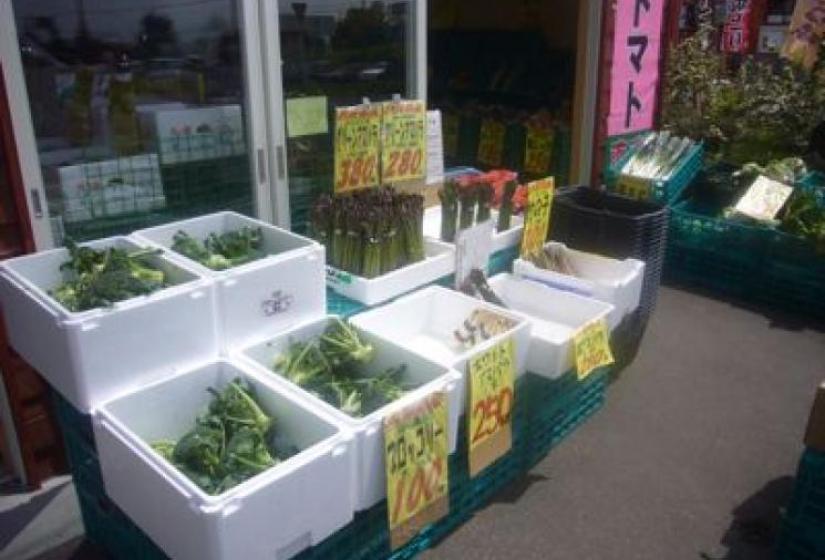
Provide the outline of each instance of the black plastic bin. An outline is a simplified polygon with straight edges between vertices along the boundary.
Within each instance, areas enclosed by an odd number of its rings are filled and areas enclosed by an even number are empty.
[[[639,307],[632,321],[631,336],[619,336],[631,347],[617,349],[632,361],[647,323],[654,309],[664,263],[669,215],[669,210],[665,205],[653,202],[639,201],[615,194],[585,186],[559,188],[554,200],[551,222],[551,239],[562,242],[571,248],[595,253],[619,259],[634,258],[644,261],[646,265]]]

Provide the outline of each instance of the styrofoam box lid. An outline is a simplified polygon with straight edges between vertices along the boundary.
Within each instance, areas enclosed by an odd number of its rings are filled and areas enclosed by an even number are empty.
[[[457,367],[468,359],[512,334],[522,326],[529,329],[530,321],[523,315],[441,286],[431,286],[396,300],[384,306],[352,316],[351,322],[362,330],[377,334],[383,338],[397,342],[440,363]],[[512,320],[516,325],[509,330],[469,349],[462,348],[455,340],[453,333],[472,312],[478,309],[483,309]]]
[[[69,260],[69,254],[67,248],[57,248],[0,261],[0,270],[15,282],[21,288],[26,290],[39,301],[52,310],[64,322],[81,322],[101,315],[144,305],[149,302],[163,299],[180,292],[206,286],[211,282],[202,276],[195,268],[171,259],[163,253],[147,257],[147,261],[165,273],[167,278],[172,285],[148,295],[143,295],[114,303],[109,307],[101,307],[80,312],[70,311],[48,293],[59,287],[66,278],[60,269],[61,265]],[[133,251],[152,247],[130,236],[117,236],[80,244],[98,250],[113,247]]]
[[[223,211],[194,218],[174,222],[134,232],[134,236],[153,245],[163,247],[176,257],[185,261],[202,274],[211,277],[223,277],[264,266],[272,262],[290,257],[296,251],[304,249],[317,250],[321,245],[315,241],[262,221],[230,211]],[[268,256],[222,271],[212,270],[172,250],[174,235],[181,230],[198,240],[203,241],[211,233],[221,234],[238,230],[244,227],[260,228],[262,232],[263,251]]]
[[[261,375],[268,375],[314,400],[318,405],[350,427],[357,428],[371,424],[387,415],[412,403],[426,395],[436,391],[449,389],[450,385],[461,381],[461,375],[447,366],[358,328],[356,324],[350,323],[357,329],[362,341],[373,345],[375,349],[375,357],[368,365],[364,366],[366,374],[371,375],[381,373],[389,368],[407,364],[406,379],[417,386],[404,394],[401,398],[391,402],[363,417],[353,417],[343,412],[321,399],[310,394],[273,370],[275,361],[292,343],[313,340],[320,336],[330,322],[339,319],[335,316],[329,316],[307,321],[290,329],[267,341],[249,347],[240,352],[243,357],[265,370]]]
[[[161,473],[171,486],[182,490],[190,496],[196,506],[212,512],[253,493],[259,488],[280,477],[296,465],[307,462],[337,446],[352,440],[352,433],[328,414],[288,391],[284,391],[241,363],[226,359],[218,359],[193,369],[156,382],[106,402],[94,412],[94,420],[98,425],[115,433],[128,442],[132,452]],[[299,453],[218,495],[210,495],[205,492],[151,447],[152,442],[163,439],[176,441],[192,428],[198,415],[207,409],[211,396],[207,389],[211,387],[220,390],[238,376],[254,387],[257,400],[265,412],[273,416],[279,433],[284,433],[290,442],[299,448]]]
[[[533,333],[559,344],[569,341],[578,330],[594,320],[612,317],[613,305],[605,302],[582,296],[566,291],[554,289],[543,284],[502,272],[489,279],[489,285],[508,307],[523,313],[534,319],[538,319],[533,326]]]

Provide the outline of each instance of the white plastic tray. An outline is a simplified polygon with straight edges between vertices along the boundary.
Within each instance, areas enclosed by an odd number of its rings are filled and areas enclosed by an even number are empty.
[[[106,492],[127,515],[172,558],[180,560],[284,560],[319,542],[351,521],[353,516],[352,490],[350,484],[352,478],[354,441],[350,433],[328,416],[238,364],[220,360],[164,380],[104,404],[94,415],[94,429]],[[278,431],[301,450],[298,454],[218,496],[208,495],[151,448],[149,443],[162,438],[177,439],[193,426],[196,416],[206,408],[211,398],[207,387],[221,388],[239,375],[252,383],[262,408],[274,416]]]
[[[425,260],[411,264],[378,277],[370,279],[364,278],[327,265],[327,285],[337,293],[369,306],[379,304],[437,280],[455,271],[455,251],[451,245],[425,239]]]
[[[504,249],[516,246],[520,244],[523,230],[523,216],[514,214],[511,218],[511,228],[502,232],[496,232],[495,224],[493,228],[493,242],[491,251],[494,253]],[[440,205],[425,208],[423,224],[424,236],[427,238],[440,241],[441,237],[441,218],[442,210]],[[494,209],[491,212],[491,218],[496,225],[498,216],[498,211]],[[450,242],[449,246],[454,246]]]
[[[363,330],[383,339],[405,347],[432,360],[452,367],[463,374],[469,359],[483,352],[507,337],[513,336],[516,347],[516,377],[525,373],[527,355],[530,343],[530,322],[527,317],[517,312],[507,310],[449,289],[438,286],[431,286],[378,308],[352,316],[352,323]],[[453,333],[475,309],[485,309],[513,320],[516,324],[511,330],[495,336],[468,350],[463,349],[455,340]]]
[[[356,438],[356,463],[352,485],[355,490],[355,506],[357,510],[368,509],[386,497],[386,483],[384,461],[383,420],[386,416],[430,394],[440,391],[447,392],[449,423],[448,441],[450,454],[454,451],[457,443],[458,420],[463,410],[463,398],[461,376],[458,372],[369,333],[361,332],[362,340],[371,343],[376,349],[375,358],[366,371],[370,373],[377,373],[400,364],[406,364],[408,379],[421,385],[399,399],[361,418],[354,418],[300,388],[272,370],[276,358],[284,352],[291,343],[313,339],[323,333],[332,316],[328,316],[302,324],[267,341],[248,348],[236,356],[258,370],[261,376],[269,376],[272,380],[329,413],[354,433]]]
[[[242,346],[278,332],[309,317],[316,317],[326,312],[326,293],[324,279],[324,248],[316,242],[258,220],[232,212],[221,212],[187,220],[175,222],[136,232],[134,237],[168,250],[173,259],[184,262],[205,276],[214,280],[219,314],[218,322],[223,350]],[[239,229],[244,227],[260,228],[263,235],[263,247],[266,257],[223,271],[214,271],[171,250],[174,235],[181,229],[202,242],[210,232],[219,234]]]
[[[520,312],[530,317],[532,322],[531,340],[527,362],[528,371],[551,379],[559,377],[572,368],[574,364],[572,341],[573,337],[578,330],[592,321],[604,318],[608,320],[608,325],[612,330],[617,324],[610,320],[614,306],[608,303],[548,287],[542,284],[506,273],[502,273],[489,279],[490,286],[509,308]]]
[[[629,259],[619,260],[567,248],[564,244],[556,242],[548,242],[545,247],[563,248],[579,276],[577,277],[539,268],[530,262],[522,259],[517,259],[514,264],[514,274],[540,282],[554,288],[593,298],[613,304],[619,320],[625,315],[634,311],[639,305],[645,265],[641,260]]]
[[[218,342],[214,318],[215,304],[211,282],[192,269],[163,255],[152,257],[152,261],[164,271],[174,286],[151,294],[116,303],[108,308],[99,308],[82,312],[70,312],[48,294],[64,281],[59,266],[69,259],[67,249],[60,248],[7,260],[0,264],[0,297],[12,347],[76,408],[87,413],[100,403],[165,375],[177,367],[183,367],[217,354]],[[84,244],[99,249],[114,246],[132,250],[140,248],[139,242],[126,237],[114,237]]]

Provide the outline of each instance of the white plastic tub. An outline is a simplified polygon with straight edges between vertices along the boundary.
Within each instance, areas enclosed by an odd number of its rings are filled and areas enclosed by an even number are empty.
[[[422,261],[408,265],[375,278],[367,279],[327,265],[327,285],[337,293],[369,306],[381,303],[433,282],[455,271],[455,252],[451,245],[425,240],[424,245],[426,258]]]
[[[172,258],[186,263],[205,276],[214,280],[217,300],[219,333],[223,350],[239,347],[282,330],[307,318],[324,314],[326,309],[326,293],[324,279],[324,248],[316,242],[263,222],[232,212],[221,212],[187,220],[175,222],[136,232],[135,236],[149,244],[167,249]],[[209,233],[221,234],[245,227],[260,228],[263,235],[263,250],[268,256],[224,271],[214,271],[171,250],[174,235],[181,230],[202,242]]]
[[[551,288],[536,282],[506,273],[502,273],[489,279],[490,286],[509,308],[520,312],[530,317],[532,323],[531,338],[527,362],[528,371],[551,379],[558,378],[573,367],[574,363],[572,340],[577,331],[592,321],[606,319],[611,330],[617,324],[611,321],[613,305],[598,300]]]
[[[356,510],[368,509],[386,497],[386,484],[384,458],[383,420],[388,415],[430,394],[440,391],[447,392],[449,430],[448,439],[450,453],[454,452],[457,442],[458,420],[463,411],[463,398],[461,376],[458,372],[369,333],[361,332],[362,340],[371,343],[376,349],[375,359],[367,366],[366,373],[377,373],[400,364],[407,364],[406,379],[420,385],[397,400],[361,418],[352,417],[287,380],[272,369],[277,357],[283,353],[291,343],[311,340],[322,334],[333,317],[327,316],[300,325],[269,340],[246,349],[236,356],[258,370],[261,376],[267,376],[275,382],[330,414],[354,433],[356,440],[356,459],[352,483]]]
[[[494,253],[504,249],[516,246],[520,244],[523,230],[523,216],[514,214],[511,218],[511,228],[502,232],[496,232],[495,224],[493,228],[493,242],[491,252]],[[440,205],[425,208],[423,224],[424,236],[429,239],[436,240],[441,240],[441,220],[442,210]],[[498,211],[494,209],[491,212],[491,218],[496,225],[498,216]],[[451,246],[454,244],[447,244]]]
[[[491,304],[440,286],[431,286],[378,308],[353,316],[351,322],[364,331],[409,349],[428,358],[456,369],[463,374],[470,359],[508,337],[514,337],[516,349],[516,378],[524,373],[530,341],[530,320],[520,313],[506,310]],[[516,324],[507,332],[494,336],[470,349],[464,349],[455,339],[453,333],[475,309],[484,309],[508,318]]]
[[[94,414],[95,436],[106,492],[127,515],[172,558],[180,560],[284,560],[319,542],[351,521],[353,514],[352,494],[353,440],[349,432],[323,413],[230,361],[216,361],[164,380],[104,404]],[[267,413],[274,415],[278,432],[300,449],[299,453],[217,496],[208,495],[149,446],[158,439],[177,439],[192,427],[198,414],[205,410],[211,398],[208,387],[219,389],[238,376],[249,381],[256,391],[258,401]]]
[[[629,259],[619,260],[567,248],[563,243],[549,242],[544,247],[555,247],[564,249],[572,265],[580,276],[577,277],[539,268],[530,262],[522,259],[517,259],[514,264],[514,274],[543,283],[553,288],[600,300],[614,305],[618,320],[635,310],[639,305],[645,265],[641,260]]]
[[[164,271],[173,286],[150,294],[115,303],[110,307],[78,312],[70,312],[48,294],[65,280],[59,266],[69,259],[68,250],[61,248],[7,260],[0,264],[0,298],[12,347],[76,408],[88,413],[99,403],[170,373],[170,364],[184,366],[216,353],[218,343],[214,318],[215,303],[210,281],[191,269],[161,254],[150,258],[151,262]],[[130,250],[140,249],[139,243],[125,237],[114,237],[84,244],[99,249],[115,246]]]

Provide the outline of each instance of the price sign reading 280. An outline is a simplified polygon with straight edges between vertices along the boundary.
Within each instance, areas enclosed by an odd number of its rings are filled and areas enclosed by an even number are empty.
[[[468,411],[469,470],[472,477],[511,449],[512,437],[510,421],[514,403],[515,344],[512,338],[508,338],[481,354],[470,360],[468,365],[469,381],[469,397],[470,407]]]
[[[379,185],[379,165],[381,122],[381,105],[376,105],[336,108],[335,153],[335,192],[339,192]]]
[[[448,493],[448,474],[447,405],[445,393],[440,392],[428,396],[420,401],[386,418],[384,422],[385,462],[387,481],[388,514],[392,549],[401,546],[418,533],[420,529],[446,515],[449,506]]]
[[[384,105],[383,114],[382,137],[382,181],[387,182],[395,182],[405,180],[424,178],[426,170],[426,133],[425,129],[426,117],[426,108],[423,101],[413,101],[388,102]]]

